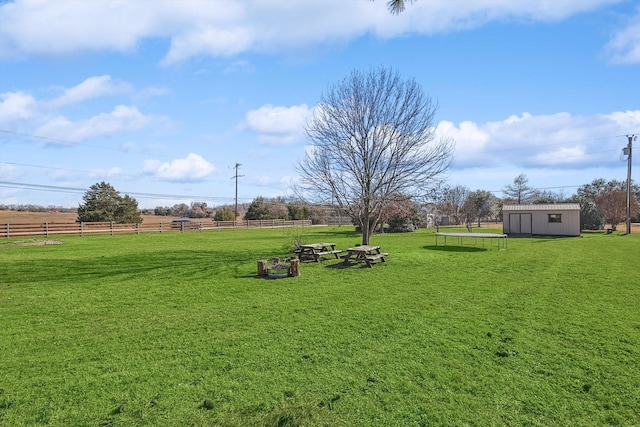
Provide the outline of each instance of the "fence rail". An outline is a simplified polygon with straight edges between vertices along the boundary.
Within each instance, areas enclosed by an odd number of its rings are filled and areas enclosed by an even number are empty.
[[[229,230],[245,228],[276,228],[312,226],[311,220],[294,220],[275,219],[269,220],[219,221],[206,220],[176,223],[169,222],[129,224],[121,224],[109,222],[40,223],[20,224],[0,224],[0,236],[5,238],[31,236],[42,236],[47,237],[59,235],[76,235],[83,236],[89,234],[108,234],[112,235],[125,233],[162,232],[181,232],[215,230]]]
[[[351,217],[343,216],[330,216],[327,221],[330,226],[350,225],[354,225],[353,221],[352,221]]]

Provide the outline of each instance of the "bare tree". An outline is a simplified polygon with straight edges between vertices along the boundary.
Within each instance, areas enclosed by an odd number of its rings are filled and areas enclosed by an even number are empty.
[[[601,229],[605,222],[609,223],[615,221],[615,215],[611,214],[620,208],[616,206],[616,202],[622,204],[624,212],[623,219],[626,218],[626,183],[621,181],[615,180],[608,181],[602,178],[593,180],[591,183],[580,186],[577,190],[577,193],[567,200],[569,201],[579,203],[581,208],[581,229]],[[637,205],[640,198],[640,186],[632,183],[632,190],[636,196],[631,200],[632,206],[632,210]],[[617,192],[625,192],[624,200],[617,200],[615,195],[611,194]]]
[[[613,230],[617,230],[617,225],[626,219],[626,191],[622,190],[611,190],[600,194],[596,198],[596,204],[599,210],[603,213],[605,223],[610,224]],[[632,199],[631,206],[632,215],[636,214],[638,210],[638,205],[637,201]]]
[[[416,197],[424,194],[441,179],[450,166],[452,160],[453,142],[449,140],[434,141],[434,118],[436,107],[415,80],[402,80],[398,73],[385,67],[371,68],[368,72],[353,71],[350,76],[330,88],[322,95],[312,121],[306,129],[311,147],[303,160],[296,165],[301,178],[296,191],[300,197],[317,201],[335,203],[359,224],[363,233],[362,244],[368,244],[370,236],[380,220],[384,207],[398,195]]]
[[[465,222],[466,213],[465,208],[465,201],[468,199],[470,192],[469,188],[461,185],[457,185],[452,187],[446,187],[442,190],[441,209],[440,207],[441,212],[453,219],[455,224],[460,224]]]
[[[515,178],[513,184],[506,185],[503,189],[503,193],[508,197],[517,200],[517,204],[520,204],[524,202],[528,202],[534,194],[534,189],[528,185],[528,179],[525,174],[521,174]]]
[[[539,190],[534,191],[531,197],[531,201],[535,204],[541,204],[564,203],[568,199],[564,192],[563,188],[558,191],[552,191],[544,189],[545,190],[537,191]]]
[[[469,193],[463,207],[463,215],[468,229],[471,230],[471,224],[476,219],[478,228],[481,228],[481,218],[487,216],[491,213],[491,209],[495,202],[495,196],[488,191],[482,190],[477,190]]]

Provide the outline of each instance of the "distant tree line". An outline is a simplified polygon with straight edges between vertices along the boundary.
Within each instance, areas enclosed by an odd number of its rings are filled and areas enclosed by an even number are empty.
[[[325,223],[328,217],[328,208],[323,206],[313,205],[295,201],[288,201],[283,197],[269,198],[259,196],[249,204],[244,215],[244,219],[251,220],[279,219],[292,220],[311,220],[314,224]]]
[[[282,197],[269,198],[258,195],[252,202],[238,205],[238,219],[257,220],[277,219],[294,220],[310,220],[320,222],[328,216],[325,208],[294,201],[288,201]],[[233,221],[235,217],[235,206],[229,205],[214,207],[209,207],[203,202],[193,202],[189,205],[183,203],[168,207],[157,206],[151,213],[155,215],[188,218],[211,218],[216,221]]]
[[[76,208],[71,208],[51,205],[47,206],[43,206],[31,204],[0,204],[0,210],[6,210],[20,212],[51,212],[72,213],[76,213]]]
[[[448,224],[480,227],[483,221],[502,221],[502,206],[509,204],[578,203],[581,208],[581,229],[601,229],[607,223],[614,228],[626,219],[626,182],[615,180],[596,179],[579,187],[574,195],[567,196],[561,191],[537,190],[529,185],[526,175],[521,174],[502,189],[505,198],[499,198],[487,190],[471,190],[467,187],[443,185],[433,190],[427,199],[416,201],[407,195],[399,194],[391,195],[381,212],[380,220],[370,224],[378,232],[409,232],[421,227],[437,227]],[[204,202],[181,203],[170,207],[157,207],[152,210],[139,210],[135,199],[127,195],[123,196],[107,182],[93,184],[83,197],[83,201],[77,209],[50,206],[46,207],[31,204],[15,205],[0,205],[0,210],[31,212],[77,212],[77,221],[112,221],[118,223],[142,223],[142,214],[190,218],[210,218],[216,221],[231,221],[235,219],[235,206],[229,205],[210,207]],[[328,224],[330,216],[351,217],[348,213],[330,205],[313,205],[280,197],[270,198],[258,196],[251,202],[238,205],[238,217],[250,220],[284,219],[289,220],[312,220],[312,224]],[[638,221],[640,186],[632,183],[631,219]],[[360,228],[359,218],[351,218],[353,224]]]
[[[205,202],[191,202],[190,204],[182,203],[173,205],[172,207],[166,207],[158,206],[153,210],[153,214],[159,216],[165,216],[189,218],[213,218],[216,209],[208,207]]]

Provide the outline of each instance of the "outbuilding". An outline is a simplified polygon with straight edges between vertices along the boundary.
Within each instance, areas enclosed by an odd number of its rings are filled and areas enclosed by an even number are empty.
[[[576,203],[557,203],[555,204],[539,204],[507,205],[503,206],[503,233],[510,235],[539,235],[562,236],[580,236],[580,205]]]

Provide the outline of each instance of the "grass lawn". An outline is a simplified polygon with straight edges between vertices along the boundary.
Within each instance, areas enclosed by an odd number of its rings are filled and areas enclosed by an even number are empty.
[[[436,246],[433,231],[373,236],[372,242],[390,254],[386,263],[369,268],[338,268],[336,260],[301,264],[301,277],[272,280],[256,278],[257,260],[283,254],[296,237],[308,242],[333,241],[341,250],[360,242],[352,228],[273,229],[106,236],[64,237],[62,245],[16,246],[0,243],[0,425],[121,426],[165,425],[222,426],[345,426],[514,425],[549,426],[640,425],[640,235],[587,234],[582,238],[511,238],[505,251],[464,240],[462,246]]]

